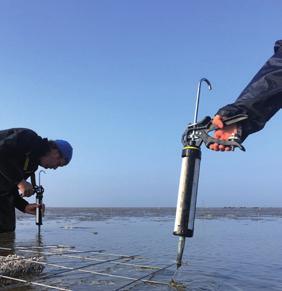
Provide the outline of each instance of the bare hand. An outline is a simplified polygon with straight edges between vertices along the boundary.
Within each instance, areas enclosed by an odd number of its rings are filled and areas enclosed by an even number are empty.
[[[36,208],[39,208],[40,206],[39,204],[33,203],[32,204],[28,204],[25,208],[25,213],[31,214],[34,215],[36,214]],[[42,206],[41,210],[42,216],[44,216],[45,210],[45,204],[42,204]]]
[[[224,126],[224,124],[220,115],[216,115],[213,119],[212,123],[217,129],[214,134],[214,138],[223,140],[227,140],[233,135],[237,133],[237,126],[236,124],[227,126]],[[216,143],[209,145],[209,149],[216,151],[229,151],[232,149],[228,146],[220,145]]]
[[[20,194],[21,194],[21,196],[29,197],[33,195],[34,194],[34,190],[32,184],[31,184],[23,179],[17,186]]]

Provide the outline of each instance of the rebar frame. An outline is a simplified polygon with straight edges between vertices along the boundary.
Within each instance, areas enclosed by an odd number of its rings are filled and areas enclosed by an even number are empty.
[[[52,268],[59,269],[59,271],[47,273],[45,276],[41,274],[34,280],[29,280],[25,278],[19,278],[0,274],[0,279],[10,280],[12,282],[17,282],[17,284],[31,285],[58,290],[73,290],[66,286],[57,286],[51,280],[56,277],[61,277],[71,272],[73,272],[102,276],[107,278],[116,279],[115,284],[116,285],[113,290],[122,290],[126,287],[133,286],[137,283],[141,283],[170,286],[170,282],[155,280],[152,279],[156,274],[175,265],[174,263],[162,266],[151,265],[138,263],[138,260],[144,260],[146,259],[138,255],[127,255],[112,253],[108,253],[102,250],[87,250],[77,251],[73,246],[51,245],[50,246],[36,247],[16,247],[12,248],[0,247],[0,250],[12,252],[14,254],[19,255],[22,257],[14,260],[20,260],[46,266],[52,270]],[[134,277],[121,274],[112,274],[109,272],[98,270],[92,270],[88,268],[99,266],[106,266],[110,270],[116,266],[123,267],[124,269],[129,267],[134,268],[140,272],[151,271],[146,274],[138,277]],[[56,258],[57,256],[66,260],[62,263],[55,263],[47,262],[48,258]],[[44,261],[37,261],[29,257],[23,256],[23,254],[28,254],[34,256],[38,254],[43,257]],[[87,264],[76,267],[68,266],[69,260],[75,260],[75,264],[82,264],[83,262],[87,262]],[[118,283],[117,281],[122,279],[129,282],[118,287]],[[112,267],[108,267],[110,264]]]

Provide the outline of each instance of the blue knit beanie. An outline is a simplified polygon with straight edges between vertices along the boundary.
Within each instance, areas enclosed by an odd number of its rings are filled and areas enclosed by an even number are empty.
[[[73,149],[71,145],[67,141],[63,140],[56,140],[54,141],[59,150],[61,154],[64,158],[67,164],[71,161],[72,157]]]

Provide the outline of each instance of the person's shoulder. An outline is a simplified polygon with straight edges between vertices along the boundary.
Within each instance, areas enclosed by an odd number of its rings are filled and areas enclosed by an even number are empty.
[[[9,128],[7,129],[2,129],[0,130],[0,134],[9,136],[10,135],[15,135],[25,132],[25,133],[29,133],[36,134],[36,132],[28,128]]]
[[[2,133],[8,137],[8,136],[12,137],[13,136],[16,138],[23,139],[30,138],[32,139],[40,137],[34,130],[27,128],[12,128],[2,131]],[[1,131],[0,134],[1,135]]]
[[[274,49],[274,53],[277,53],[278,51],[282,51],[282,40],[278,40],[275,42]]]
[[[6,130],[9,131],[11,133],[20,134],[24,134],[37,135],[37,134],[34,130],[27,128],[13,128]]]

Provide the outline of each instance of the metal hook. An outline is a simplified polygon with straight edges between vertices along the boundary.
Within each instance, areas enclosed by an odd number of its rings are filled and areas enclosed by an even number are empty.
[[[202,82],[204,82],[208,85],[208,89],[211,90],[212,90],[212,88],[211,84],[209,80],[205,78],[204,78],[200,79],[200,80],[198,84],[197,95],[196,100],[196,104],[194,118],[194,124],[198,123],[197,122],[198,115],[199,101],[200,97],[201,87]]]
[[[44,170],[40,170],[39,173],[39,187],[41,184],[40,179],[42,171],[45,175],[46,173]]]

